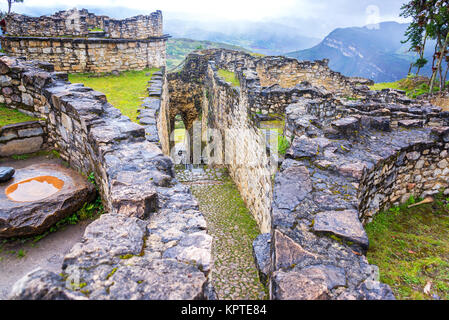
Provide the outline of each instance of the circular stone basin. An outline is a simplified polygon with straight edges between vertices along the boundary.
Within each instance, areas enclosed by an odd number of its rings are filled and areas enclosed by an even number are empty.
[[[51,196],[61,190],[64,185],[64,181],[52,176],[41,176],[39,177],[31,178],[17,183],[10,186],[4,191],[7,197],[13,201],[20,202],[31,202],[41,200]]]
[[[84,204],[94,200],[96,195],[95,187],[86,178],[75,171],[59,164],[43,162],[17,169],[13,179],[5,183],[0,183],[0,239],[14,237],[31,236],[43,233],[60,220],[65,218],[82,208]]]

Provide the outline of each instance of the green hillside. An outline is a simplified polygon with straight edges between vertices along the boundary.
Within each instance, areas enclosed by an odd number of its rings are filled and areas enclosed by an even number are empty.
[[[407,76],[410,64],[414,59],[413,55],[407,52],[407,46],[400,42],[405,39],[404,34],[407,28],[408,24],[401,24],[394,22],[384,22],[380,24],[378,29],[372,29],[365,27],[340,28],[333,31],[318,45],[310,49],[292,52],[285,55],[291,57],[301,60],[316,60],[325,58],[330,59],[329,66],[330,68],[347,76],[359,76],[371,79],[377,82],[392,82],[397,81]],[[421,74],[427,76],[431,75],[431,64],[422,69]],[[426,58],[431,56],[434,45],[431,41],[428,45],[428,49],[425,53]]]
[[[250,52],[250,51],[241,47],[227,44],[209,41],[201,41],[182,38],[173,38],[168,40],[167,45],[167,69],[169,70],[179,65],[185,58],[188,54],[196,50],[201,49],[221,48],[241,51]]]

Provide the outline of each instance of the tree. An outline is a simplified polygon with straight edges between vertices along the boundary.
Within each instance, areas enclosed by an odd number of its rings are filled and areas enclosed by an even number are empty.
[[[7,0],[8,4],[8,14],[7,12],[8,16],[11,12],[12,7],[13,3],[23,3],[24,0]]]
[[[449,38],[449,0],[412,0],[405,4],[401,8],[401,16],[413,19],[405,34],[406,40],[402,43],[411,43],[410,51],[415,51],[419,53],[419,59],[412,65],[418,68],[418,72],[428,62],[424,57],[425,44],[427,39],[431,39],[436,40],[436,44],[432,64],[432,76],[429,83],[430,91],[432,93],[436,79],[439,73],[440,90],[444,89],[444,84],[446,80],[447,72],[443,73],[442,63],[448,52]]]

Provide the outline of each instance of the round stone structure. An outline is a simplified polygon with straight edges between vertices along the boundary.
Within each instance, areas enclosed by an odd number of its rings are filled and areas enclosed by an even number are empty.
[[[93,200],[96,192],[94,186],[78,173],[61,165],[44,163],[30,166],[22,169],[18,169],[13,179],[6,183],[0,183],[0,238],[5,238],[21,236],[29,236],[43,233],[58,221],[79,210],[85,203]]]

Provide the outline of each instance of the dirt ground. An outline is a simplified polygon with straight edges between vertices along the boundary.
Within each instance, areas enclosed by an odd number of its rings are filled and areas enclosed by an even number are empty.
[[[0,239],[0,300],[7,299],[7,298],[14,283],[28,273],[38,268],[41,268],[60,273],[63,259],[76,242],[80,241],[85,229],[91,221],[82,221],[75,225],[69,225],[55,232],[48,235],[36,242],[32,240],[24,241],[5,242]],[[0,166],[10,166],[18,169],[26,167],[33,164],[44,163],[52,163],[63,164],[61,160],[48,155],[42,155],[22,160],[16,160],[9,158],[0,159]]]

